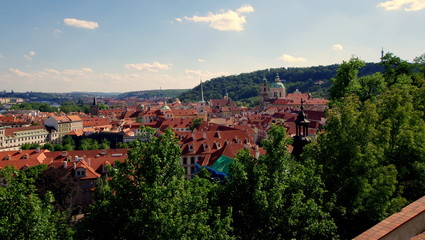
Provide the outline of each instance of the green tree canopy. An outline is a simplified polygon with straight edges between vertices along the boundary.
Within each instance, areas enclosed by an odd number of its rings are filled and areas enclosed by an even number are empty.
[[[258,160],[254,159],[247,150],[238,154],[234,163],[230,168],[231,173],[229,182],[225,185],[225,192],[223,196],[223,204],[229,204],[233,209],[233,215],[235,235],[245,239],[331,239],[336,237],[336,226],[326,208],[323,194],[325,190],[319,174],[316,173],[317,169],[310,161],[303,164],[296,162],[289,152],[287,147],[290,142],[286,137],[286,130],[281,126],[273,126],[269,133],[270,138],[262,143],[267,151],[266,156],[261,156]]]
[[[54,200],[52,193],[46,193],[45,198],[40,198],[36,192],[33,179],[26,176],[25,172],[19,171],[11,167],[7,167],[4,169],[0,169],[0,177],[3,181],[0,187],[0,239],[71,239],[73,231],[67,225],[66,220],[60,212],[55,212],[52,203]]]
[[[211,208],[214,193],[217,186],[206,179],[196,178],[191,181],[184,180],[183,170],[180,166],[180,148],[177,144],[177,140],[171,130],[167,129],[164,134],[158,137],[153,136],[156,131],[147,128],[142,131],[146,134],[147,142],[136,141],[134,148],[130,151],[128,160],[122,163],[117,163],[110,173],[111,180],[104,179],[98,183],[96,193],[96,203],[90,211],[89,216],[83,221],[81,226],[87,230],[82,233],[87,237],[98,239],[226,239],[233,238],[229,235],[230,229],[230,210],[218,208]]]

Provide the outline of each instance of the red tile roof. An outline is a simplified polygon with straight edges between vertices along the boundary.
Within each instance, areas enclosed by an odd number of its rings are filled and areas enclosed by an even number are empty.
[[[8,136],[14,136],[16,132],[24,131],[37,130],[42,130],[42,129],[46,130],[46,127],[42,125],[37,125],[39,126],[20,127],[16,128],[6,128],[5,131],[5,135]]]

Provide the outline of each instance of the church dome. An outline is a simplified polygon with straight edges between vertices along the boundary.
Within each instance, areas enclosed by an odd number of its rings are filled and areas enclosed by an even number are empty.
[[[170,107],[166,105],[164,105],[164,106],[159,109],[161,110],[170,110]]]
[[[269,84],[269,88],[285,88],[284,84],[280,82],[273,82],[275,83],[271,83]]]

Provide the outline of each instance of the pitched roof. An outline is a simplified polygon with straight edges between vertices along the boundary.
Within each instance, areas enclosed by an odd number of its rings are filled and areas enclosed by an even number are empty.
[[[47,131],[45,126],[41,125],[37,125],[39,126],[20,127],[16,128],[6,128],[5,131],[5,135],[8,136],[14,136],[16,132],[28,131],[39,130],[45,130]]]

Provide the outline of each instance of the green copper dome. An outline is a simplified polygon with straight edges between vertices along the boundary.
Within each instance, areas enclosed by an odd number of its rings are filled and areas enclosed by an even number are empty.
[[[161,110],[170,110],[170,107],[166,105],[164,105],[164,106],[159,109]]]
[[[280,82],[273,82],[275,83],[271,83],[269,84],[269,88],[285,88],[284,84]]]

